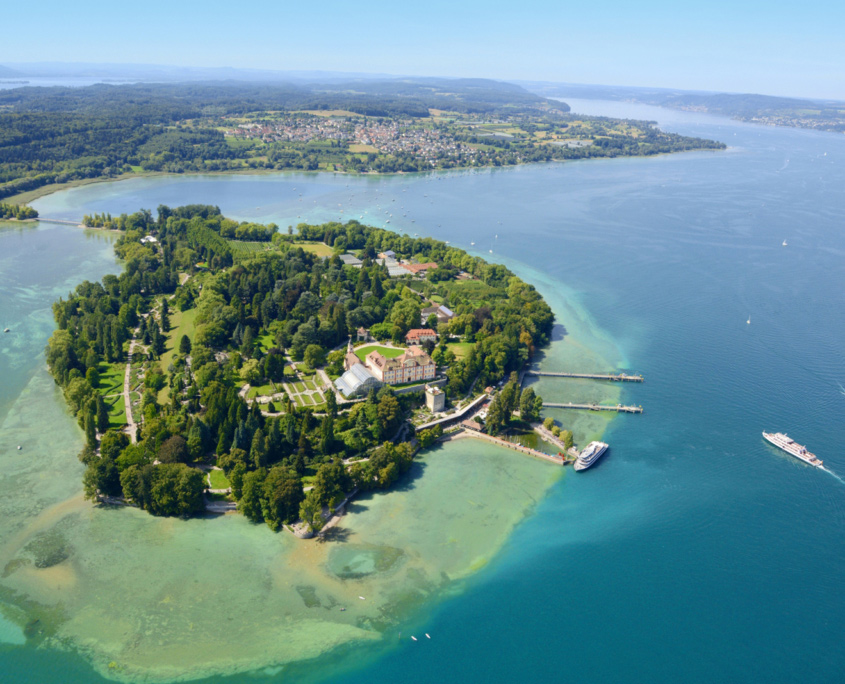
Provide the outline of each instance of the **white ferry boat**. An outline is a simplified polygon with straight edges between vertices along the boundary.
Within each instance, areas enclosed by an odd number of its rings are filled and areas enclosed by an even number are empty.
[[[764,431],[762,434],[766,440],[775,446],[804,462],[815,467],[823,467],[823,462],[810,452],[802,445],[798,444],[784,433],[768,433]]]
[[[608,448],[608,444],[597,441],[593,441],[582,450],[574,465],[574,470],[579,471],[590,468],[605,452]]]

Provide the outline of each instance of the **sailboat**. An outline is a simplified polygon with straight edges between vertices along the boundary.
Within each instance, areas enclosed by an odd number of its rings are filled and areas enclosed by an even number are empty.
[[[782,244],[782,246],[787,246],[787,242],[785,239]]]
[[[746,322],[750,325],[750,314]]]

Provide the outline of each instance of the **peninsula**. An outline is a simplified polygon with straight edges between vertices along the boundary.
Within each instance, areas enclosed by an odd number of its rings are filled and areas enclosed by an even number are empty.
[[[123,229],[114,249],[126,265],[122,274],[83,284],[53,306],[57,327],[47,346],[47,364],[86,436],[84,487],[87,498],[132,503],[156,515],[192,516],[211,510],[238,510],[253,521],[265,521],[273,529],[299,521],[299,530],[316,530],[350,492],[390,488],[410,466],[416,448],[429,446],[442,434],[442,415],[465,419],[484,404],[486,417],[474,426],[492,436],[505,429],[518,410],[520,422],[538,422],[542,402],[531,388],[521,390],[516,374],[550,338],[553,312],[535,289],[506,269],[431,238],[413,238],[353,222],[305,225],[281,234],[276,227],[228,220],[217,207],[196,205],[127,215],[85,217],[87,224]]]
[[[0,150],[0,197],[19,204],[72,183],[156,173],[203,173],[298,169],[354,173],[416,172],[450,168],[492,167],[545,161],[659,154],[686,150],[725,149],[722,143],[660,131],[653,123],[572,115],[566,103],[533,94],[517,85],[480,79],[409,79],[313,86],[228,83],[101,85],[78,88],[19,88],[0,91],[0,130],[5,131]]]

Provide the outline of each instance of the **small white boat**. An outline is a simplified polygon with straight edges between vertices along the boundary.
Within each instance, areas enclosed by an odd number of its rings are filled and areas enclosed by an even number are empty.
[[[787,246],[787,242],[785,239],[782,244],[782,246]]]
[[[471,246],[474,246],[475,244],[475,242],[471,242]]]
[[[9,328],[5,328],[4,331],[4,333],[9,333],[10,331],[10,329]]]
[[[411,639],[415,641],[417,641],[417,638],[415,636],[411,636]]]
[[[490,251],[489,249],[489,253],[492,254],[493,252],[492,248]]]
[[[431,639],[430,635],[427,633],[424,635],[429,639]]]
[[[747,320],[747,324],[751,325],[750,324],[750,314]]]

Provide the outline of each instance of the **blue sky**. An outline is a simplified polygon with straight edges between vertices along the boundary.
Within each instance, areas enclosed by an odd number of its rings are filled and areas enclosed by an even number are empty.
[[[606,0],[596,3],[546,0],[502,3],[453,0],[406,3],[382,0],[364,2],[257,0],[242,2],[152,0],[142,3],[83,0],[74,3],[33,0],[6,4],[2,14],[4,27],[0,63],[40,61],[110,62],[374,72],[421,75],[462,76],[664,87],[845,99],[845,3],[712,0],[706,3]]]

